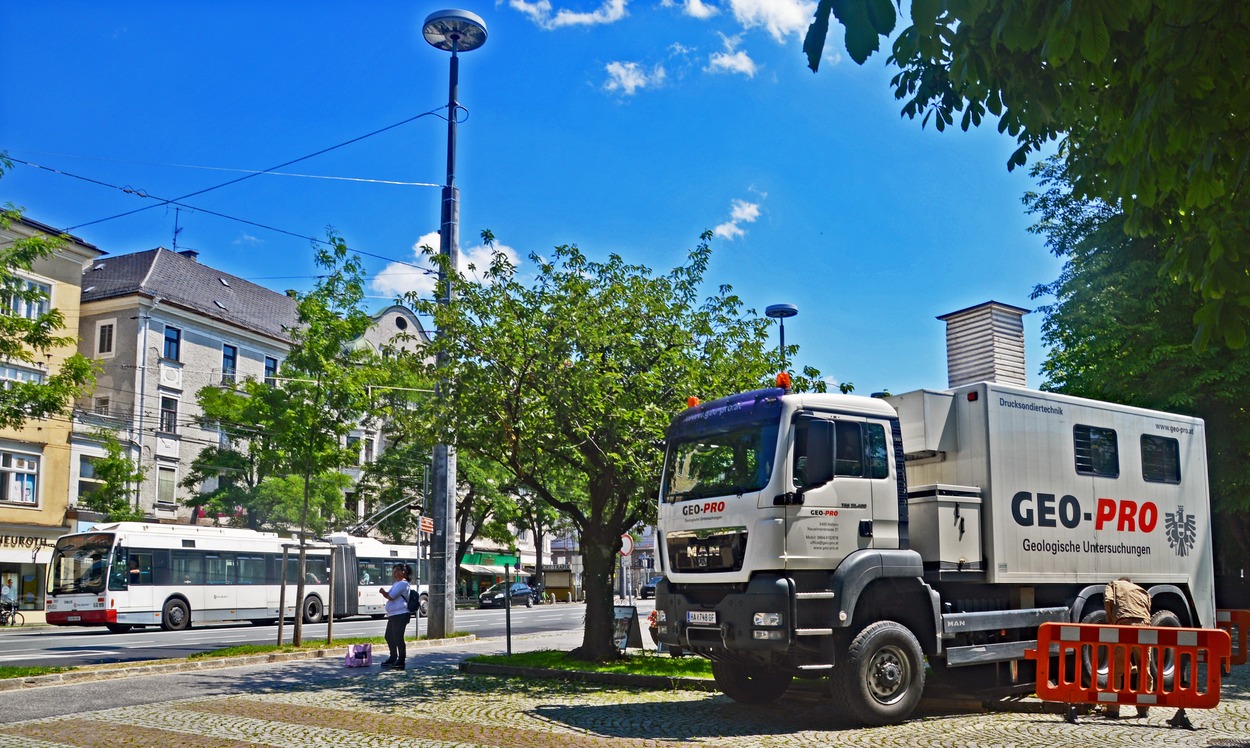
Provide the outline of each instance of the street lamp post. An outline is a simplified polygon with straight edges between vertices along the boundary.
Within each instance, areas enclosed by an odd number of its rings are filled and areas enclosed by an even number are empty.
[[[780,350],[783,370],[786,369],[786,355],[784,325],[784,319],[797,316],[798,310],[797,305],[786,303],[781,303],[768,306],[765,311],[766,317],[778,319],[780,327]]]
[[[459,253],[458,244],[459,198],[455,180],[456,133],[458,113],[458,53],[475,50],[486,42],[487,27],[480,17],[468,11],[447,9],[430,13],[423,26],[423,37],[434,47],[451,53],[449,86],[446,184],[443,188],[440,230],[440,254],[444,260],[439,277],[439,303],[446,305],[451,303],[453,294],[451,273],[458,267]],[[434,530],[430,548],[431,573],[427,633],[430,638],[444,638],[454,631],[455,591],[455,514],[456,458],[454,444],[436,444],[433,453],[433,486],[431,508]],[[439,352],[435,364],[441,373],[445,366],[445,353]]]

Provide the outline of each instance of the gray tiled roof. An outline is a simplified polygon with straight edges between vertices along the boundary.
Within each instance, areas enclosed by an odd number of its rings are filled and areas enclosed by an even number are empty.
[[[295,299],[200,263],[194,258],[163,248],[102,258],[83,274],[82,303],[138,294],[159,297],[166,303],[182,306],[211,318],[284,340],[290,340],[289,330],[297,323],[297,303]]]

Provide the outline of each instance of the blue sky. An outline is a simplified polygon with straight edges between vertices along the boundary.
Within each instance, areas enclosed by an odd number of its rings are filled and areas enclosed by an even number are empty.
[[[808,71],[800,46],[815,3],[799,0],[465,0],[458,2],[52,2],[7,4],[0,17],[5,95],[0,107],[0,151],[61,173],[19,164],[0,181],[0,198],[115,255],[171,245],[179,222],[178,248],[199,250],[200,261],[277,290],[310,288],[315,272],[309,240],[332,226],[365,257],[375,309],[403,290],[429,288],[429,277],[411,267],[421,243],[434,244],[446,158],[446,121],[429,115],[281,169],[193,197],[178,211],[158,199],[176,198],[336,146],[447,105],[448,56],[423,41],[421,23],[431,11],[453,6],[480,14],[490,28],[486,46],[461,56],[458,167],[462,253],[472,259],[484,228],[518,258],[574,243],[595,259],[614,253],[662,271],[681,263],[704,229],[716,230],[708,288],[729,283],[751,309],[789,301],[801,310],[786,326],[787,341],[802,345],[799,361],[862,393],[946,387],[944,326],[934,317],[991,299],[1032,309],[1032,286],[1055,279],[1060,266],[1028,228],[1020,197],[1032,185],[1025,170],[1006,171],[1013,141],[993,128],[941,133],[900,116],[882,54],[860,67],[846,58],[839,30],[833,31],[819,74]],[[1030,385],[1040,385],[1040,314],[1026,316]]]

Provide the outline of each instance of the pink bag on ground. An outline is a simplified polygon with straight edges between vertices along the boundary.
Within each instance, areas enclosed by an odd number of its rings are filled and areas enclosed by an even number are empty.
[[[367,667],[372,665],[371,643],[349,645],[346,654],[344,663],[346,667]]]

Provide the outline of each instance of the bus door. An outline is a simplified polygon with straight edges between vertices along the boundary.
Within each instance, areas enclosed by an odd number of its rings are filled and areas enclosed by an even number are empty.
[[[124,558],[126,566],[126,585],[127,593],[119,603],[119,612],[147,612],[155,609],[153,586],[153,554],[149,551],[126,550],[118,548],[118,558]]]
[[[237,619],[237,593],[236,576],[237,558],[236,554],[210,551],[204,554],[204,581],[202,605],[204,610],[213,612],[211,617],[224,620]]]
[[[253,555],[240,552],[236,557],[235,571],[237,580],[236,595],[237,610],[240,617],[258,620],[274,617],[277,611],[277,602],[276,598],[271,601],[270,587],[267,582],[265,557],[258,553]]]

